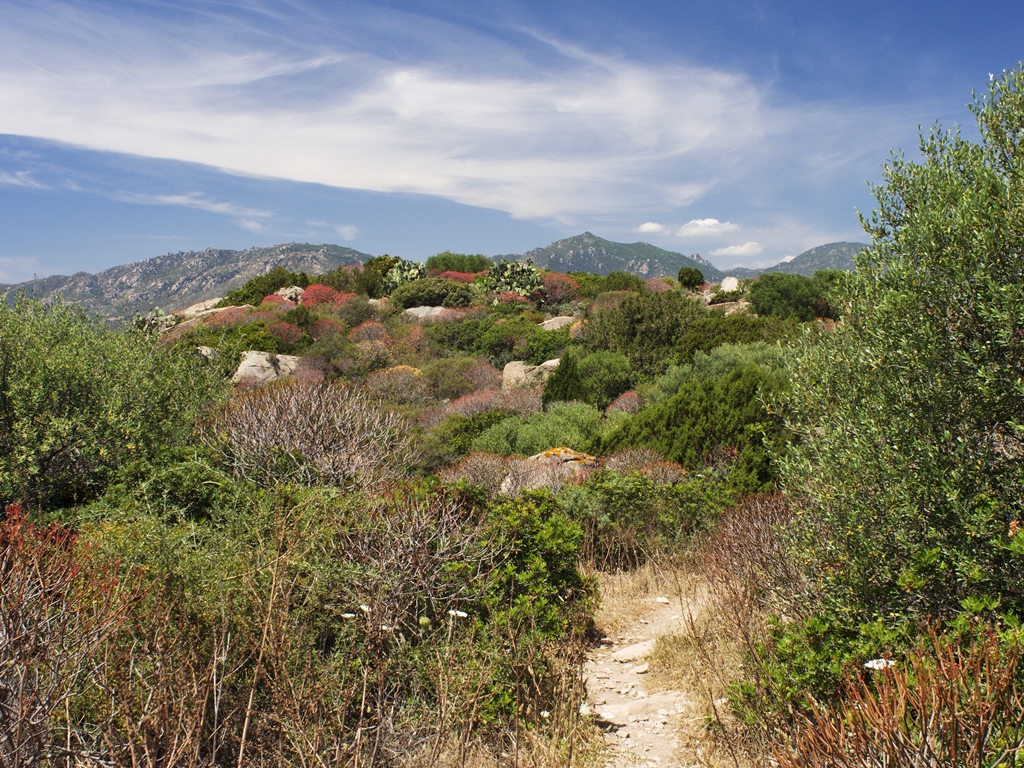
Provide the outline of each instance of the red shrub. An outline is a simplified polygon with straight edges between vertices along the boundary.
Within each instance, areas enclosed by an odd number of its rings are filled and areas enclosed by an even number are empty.
[[[473,310],[472,308],[444,308],[436,317],[434,321],[435,323],[458,322],[468,317]]]
[[[639,395],[633,391],[628,391],[618,396],[606,409],[606,414],[615,411],[624,411],[628,413],[635,413],[639,411],[642,404]]]
[[[416,325],[409,325],[398,340],[399,344],[404,348],[412,352],[418,352],[422,345],[425,335],[422,326]]]
[[[224,328],[238,324],[246,318],[249,312],[249,308],[243,307],[229,307],[211,316],[203,322],[204,324],[213,328]]]
[[[477,274],[452,271],[443,271],[438,277],[455,281],[460,283],[471,284],[474,280]]]
[[[328,318],[320,318],[313,323],[309,329],[310,337],[314,340],[319,340],[336,335],[345,331],[345,326],[342,322]]]
[[[261,305],[271,306],[286,311],[292,309],[297,305],[294,302],[290,301],[284,297],[277,294],[271,294],[263,298]]]
[[[646,278],[644,282],[649,293],[661,293],[671,290],[671,286],[659,278]]]
[[[550,272],[544,275],[543,280],[546,293],[546,302],[550,305],[557,305],[577,299],[579,295],[579,286],[578,282],[564,274],[554,272]]]
[[[338,292],[328,286],[319,284],[314,284],[305,289],[300,298],[300,304],[310,307],[314,307],[320,304],[331,303],[336,296]]]
[[[542,401],[543,387],[525,388],[513,389],[503,394],[500,407],[515,411],[524,415],[538,413],[543,410]]]
[[[393,339],[388,332],[385,326],[380,322],[372,320],[368,320],[354,327],[349,334],[349,340],[355,343],[372,341],[381,342],[390,348],[393,344]]]
[[[495,297],[498,302],[503,304],[518,303],[529,304],[530,300],[526,297],[519,294],[513,291],[505,291],[496,295]]]
[[[332,300],[333,307],[340,308],[348,301],[356,296],[356,293],[337,293]]]
[[[495,409],[500,406],[501,392],[497,389],[489,389],[473,392],[453,400],[448,407],[448,415],[455,414],[469,416]]]
[[[298,343],[302,338],[302,331],[298,326],[287,322],[282,321],[269,324],[266,330],[288,345],[293,345]]]
[[[496,368],[485,362],[481,362],[473,365],[464,372],[463,376],[472,386],[474,390],[487,389],[496,389],[500,388],[502,379],[502,373]]]

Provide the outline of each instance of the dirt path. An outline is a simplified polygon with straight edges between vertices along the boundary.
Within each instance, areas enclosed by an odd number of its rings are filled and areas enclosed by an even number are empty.
[[[656,766],[661,767],[683,765],[677,758],[681,716],[690,711],[691,697],[684,691],[669,689],[650,694],[644,685],[649,682],[647,657],[653,650],[658,636],[678,633],[683,628],[679,601],[657,596],[640,598],[641,605],[635,606],[634,618],[592,651],[585,666],[589,705],[604,733],[608,754],[608,765],[614,767]]]

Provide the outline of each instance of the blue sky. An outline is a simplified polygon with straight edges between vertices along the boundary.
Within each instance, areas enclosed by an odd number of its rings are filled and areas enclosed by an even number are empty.
[[[863,238],[854,211],[872,208],[866,181],[876,182],[891,148],[916,153],[918,125],[961,123],[973,134],[969,92],[1024,57],[1024,4],[1017,2],[753,2],[746,0],[683,2],[325,2],[281,1],[11,2],[0,3],[0,282],[107,267],[172,251],[213,247],[238,248],[292,241],[331,242],[418,259],[445,249],[493,254],[515,253],[587,230],[617,241],[643,240],[684,253],[701,253],[720,266],[771,264],[825,241]]]

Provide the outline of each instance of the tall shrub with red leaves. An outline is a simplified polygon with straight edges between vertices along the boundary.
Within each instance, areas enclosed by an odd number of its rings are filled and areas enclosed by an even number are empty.
[[[314,284],[305,289],[301,295],[300,300],[300,304],[311,308],[323,304],[331,304],[337,295],[337,290],[321,284]]]
[[[41,765],[53,746],[51,728],[54,714],[66,703],[88,658],[121,621],[127,601],[118,591],[116,579],[108,572],[92,567],[90,553],[76,547],[75,534],[60,525],[40,526],[29,521],[18,504],[7,505],[0,528],[0,766],[15,768]]]

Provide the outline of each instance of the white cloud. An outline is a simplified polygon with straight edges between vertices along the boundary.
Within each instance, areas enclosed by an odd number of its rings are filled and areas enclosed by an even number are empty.
[[[714,256],[753,256],[762,252],[763,248],[759,243],[751,241],[740,245],[731,246],[720,248],[710,251],[710,254]]]
[[[463,203],[506,210],[519,217],[570,217],[585,211],[589,216],[691,201],[710,188],[719,159],[760,145],[779,118],[763,104],[762,91],[741,74],[682,64],[648,65],[534,39],[533,46],[547,49],[543,65],[483,66],[470,52],[481,47],[481,33],[455,28],[456,41],[424,22],[420,47],[446,51],[415,60],[385,59],[351,33],[302,48],[296,26],[254,30],[250,24],[197,25],[192,17],[155,24],[138,10],[113,16],[97,5],[44,2],[29,7],[0,9],[0,132],[33,136],[98,149],[202,163],[242,173],[364,189],[435,194]],[[381,10],[382,26],[391,12]]]
[[[210,200],[201,191],[184,194],[157,194],[121,193],[112,195],[113,198],[126,202],[151,205],[165,204],[192,208],[231,217],[238,226],[255,233],[264,231],[271,216],[271,212],[237,205],[233,203]]]
[[[694,219],[681,226],[677,233],[680,236],[699,236],[716,235],[736,230],[738,226],[730,222],[721,222],[714,218],[707,218],[703,219]]]
[[[0,184],[4,185],[24,187],[40,189],[47,189],[44,185],[37,182],[30,178],[29,172],[23,171],[14,172],[0,171]]]
[[[667,232],[667,227],[658,223],[652,222],[646,222],[638,227],[636,231],[640,233],[649,234],[661,234]]]
[[[786,263],[790,262],[796,258],[796,257],[795,253],[794,255],[790,255],[786,256],[781,259],[781,263]]]
[[[352,241],[358,238],[359,230],[355,225],[340,225],[334,228],[339,236],[346,241]]]

